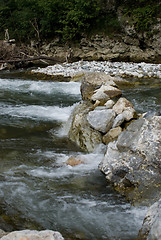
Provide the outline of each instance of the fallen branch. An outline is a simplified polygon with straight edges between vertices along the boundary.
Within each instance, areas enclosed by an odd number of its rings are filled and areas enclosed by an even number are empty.
[[[42,60],[47,60],[57,62],[61,62],[59,59],[51,57],[43,56],[39,56],[37,57],[28,58],[24,59],[26,58],[16,59],[1,60],[0,59],[0,63],[16,63],[23,62],[21,63],[30,61],[33,62],[31,61]]]

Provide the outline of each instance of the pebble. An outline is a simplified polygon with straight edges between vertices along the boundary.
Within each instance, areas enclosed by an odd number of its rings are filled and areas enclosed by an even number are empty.
[[[125,62],[112,62],[106,61],[100,62],[94,61],[88,62],[90,61],[77,61],[79,62],[70,63],[54,64],[56,65],[45,67],[47,68],[40,68],[33,70],[32,71],[32,72],[37,73],[41,73],[49,75],[61,75],[65,77],[73,77],[77,74],[79,73],[94,72],[104,72],[109,75],[117,77],[121,77],[125,76],[128,77],[145,78],[150,77],[157,78],[161,78],[161,64],[152,64],[143,62],[139,63]]]

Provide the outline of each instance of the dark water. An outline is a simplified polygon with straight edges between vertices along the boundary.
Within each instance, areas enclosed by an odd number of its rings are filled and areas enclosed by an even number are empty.
[[[80,151],[66,136],[68,128],[67,121],[75,104],[81,100],[79,83],[73,83],[42,81],[18,78],[10,78],[2,75],[0,79],[0,228],[8,231],[28,228],[33,229],[48,229],[60,231],[66,239],[109,240],[131,240],[136,238],[146,211],[146,207],[133,207],[107,185],[105,178],[99,171],[97,167],[103,156],[98,150],[96,153],[86,154]],[[143,86],[136,89],[124,90],[124,94],[134,103],[136,109],[141,112],[153,109],[160,110],[161,96],[160,85],[155,87]],[[67,165],[66,162],[69,156],[79,154],[83,157],[84,164],[73,167]]]

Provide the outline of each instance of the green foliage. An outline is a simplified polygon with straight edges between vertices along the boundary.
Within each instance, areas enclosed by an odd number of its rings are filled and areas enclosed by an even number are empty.
[[[15,38],[21,40],[26,40],[34,37],[40,40],[40,38],[49,38],[59,34],[64,41],[65,41],[77,38],[89,28],[99,15],[99,5],[97,0],[46,0],[9,0],[3,2],[0,7],[0,32],[4,32],[5,27],[9,29],[10,35]]]
[[[135,27],[135,30],[138,32],[149,32],[152,25],[155,22],[157,13],[158,12],[158,8],[160,4],[160,1],[146,0],[132,0],[134,1],[128,0],[121,0],[121,4],[123,7],[124,14],[129,16],[133,22]]]
[[[154,0],[116,0],[115,10],[109,12],[108,9],[106,0],[0,0],[0,37],[4,39],[4,33],[5,29],[9,29],[10,38],[14,38],[20,41],[27,41],[34,38],[40,41],[46,39],[51,39],[55,36],[59,35],[60,39],[64,42],[78,39],[85,33],[91,33],[102,32],[109,35],[120,31],[120,26],[117,14],[117,8],[121,6],[124,12],[124,14],[129,16],[134,24],[136,31],[141,32],[148,31],[156,16],[161,16],[161,7],[160,0],[152,1]]]

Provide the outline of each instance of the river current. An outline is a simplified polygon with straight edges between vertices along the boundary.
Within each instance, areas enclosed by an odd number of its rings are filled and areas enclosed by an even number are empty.
[[[147,206],[132,206],[121,196],[112,190],[107,184],[105,178],[97,168],[103,156],[102,152],[97,149],[96,152],[89,154],[82,152],[74,143],[70,142],[67,136],[69,125],[68,119],[75,105],[81,100],[80,89],[80,83],[70,82],[57,82],[34,80],[7,76],[6,74],[0,76],[0,228],[6,231],[10,231],[24,229],[49,229],[61,232],[65,239],[100,240],[134,240],[137,236],[147,209]],[[160,85],[150,89],[146,86],[139,88],[124,91],[125,96],[134,103],[134,107],[140,112],[144,112],[152,109],[160,110],[160,102],[161,96]],[[72,167],[66,164],[67,159],[72,155],[77,155],[82,154],[85,163],[78,166]]]

